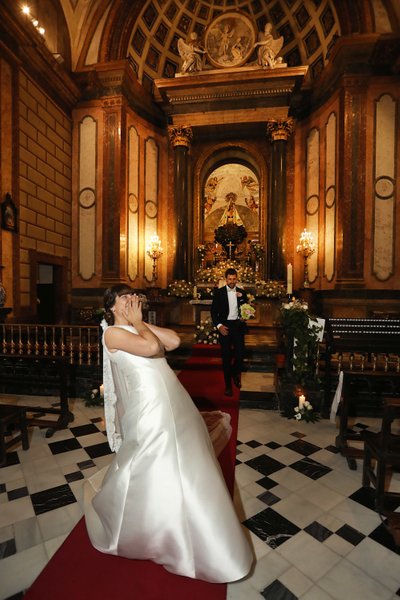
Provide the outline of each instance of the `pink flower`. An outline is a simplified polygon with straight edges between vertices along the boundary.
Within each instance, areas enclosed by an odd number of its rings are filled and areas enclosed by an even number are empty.
[[[240,292],[236,292],[236,296],[239,298],[242,297],[242,293]]]

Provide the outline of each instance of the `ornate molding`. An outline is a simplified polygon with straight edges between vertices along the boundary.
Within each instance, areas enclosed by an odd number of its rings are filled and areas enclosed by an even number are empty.
[[[180,146],[184,146],[190,148],[191,143],[193,136],[193,132],[191,126],[181,126],[183,127],[175,126],[168,126],[168,133],[170,141],[173,147]]]
[[[268,119],[266,127],[267,129],[267,134],[271,142],[279,140],[283,140],[287,141],[289,137],[294,131],[294,119],[290,117],[287,119]]]

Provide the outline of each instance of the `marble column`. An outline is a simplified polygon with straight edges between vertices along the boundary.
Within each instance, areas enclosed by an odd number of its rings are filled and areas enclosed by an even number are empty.
[[[336,287],[341,288],[363,287],[365,283],[364,278],[364,252],[365,242],[364,237],[365,225],[366,145],[366,121],[368,112],[367,97],[367,87],[363,77],[359,78],[350,76],[343,79],[343,88],[340,95],[341,112],[343,116],[339,123],[339,150],[338,185],[340,202],[338,204],[337,260],[337,272]]]
[[[286,163],[287,141],[294,129],[294,121],[291,117],[287,119],[269,119],[267,122],[267,134],[271,144],[270,176],[269,181],[269,213],[267,237],[268,241],[268,274],[271,279],[282,280],[286,279],[285,242],[286,200]]]
[[[125,156],[125,145],[121,142],[125,137],[125,111],[121,99],[117,98],[112,101],[105,100],[103,104],[104,116],[104,155],[102,188],[103,186],[103,240],[102,273],[103,280],[112,282],[121,280],[126,276],[125,257],[121,252],[120,237],[124,225],[125,213],[125,208],[121,200],[124,194],[124,180],[122,164],[122,156]]]
[[[193,133],[190,126],[183,127],[169,126],[168,131],[170,141],[174,149],[174,233],[175,255],[173,265],[173,278],[177,280],[184,279],[188,281],[192,272],[192,245],[193,232],[192,213],[192,200],[189,179],[190,176],[188,155]]]

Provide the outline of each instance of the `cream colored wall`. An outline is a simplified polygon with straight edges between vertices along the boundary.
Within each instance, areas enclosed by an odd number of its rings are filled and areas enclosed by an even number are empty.
[[[33,249],[39,252],[70,259],[71,255],[71,165],[72,143],[71,122],[65,113],[61,111],[38,85],[30,79],[28,75],[21,71],[19,79],[19,194],[20,226],[20,290],[21,310],[30,306],[30,277],[29,250]]]
[[[392,79],[381,77],[369,82],[366,98],[366,127],[361,132],[365,146],[365,162],[356,166],[361,181],[365,172],[364,200],[365,204],[364,250],[363,277],[364,286],[369,289],[398,289],[398,282],[400,275],[400,217],[398,188],[394,185],[393,191],[394,211],[379,212],[375,210],[375,181],[378,176],[389,175],[399,182],[400,164],[400,130],[398,121],[381,119],[376,120],[376,105],[382,97],[389,98],[394,107],[390,117],[397,111],[398,118],[400,107],[400,91]],[[337,257],[341,242],[338,224],[339,207],[344,198],[340,198],[341,161],[340,153],[343,148],[343,133],[341,128],[345,117],[341,113],[340,92],[337,92],[320,108],[313,113],[311,117],[297,124],[295,136],[295,176],[293,197],[290,201],[294,212],[293,251],[294,257],[294,287],[300,287],[303,270],[303,260],[295,252],[301,230],[310,224],[306,209],[306,192],[308,188],[306,162],[307,139],[311,132],[317,130],[319,134],[319,151],[313,154],[319,162],[318,178],[319,200],[319,213],[318,217],[319,237],[318,251],[312,268],[313,288],[326,290],[335,288],[337,273]],[[327,245],[325,214],[325,181],[328,174],[329,184],[332,185],[332,162],[336,165],[335,189],[336,219],[335,260],[331,260],[332,244]],[[388,172],[382,173],[376,171],[376,157],[379,152],[387,155],[384,163],[388,168]],[[375,266],[379,260],[378,251],[393,262],[380,273]],[[337,137],[335,145],[326,136],[332,136],[332,127],[327,127],[331,115],[335,115]],[[393,219],[393,238],[386,234],[383,240],[376,237],[380,227],[386,227],[385,231],[391,231],[391,226],[387,219]],[[329,264],[328,274],[334,273],[332,278],[326,275],[326,264]],[[381,224],[376,223],[376,219],[383,219]],[[382,249],[382,244],[387,244],[386,250]],[[345,169],[353,168],[344,164]],[[332,155],[327,155],[327,148]]]
[[[116,152],[121,152],[121,164],[125,174],[123,178],[125,184],[120,194],[120,280],[125,281],[137,288],[143,288],[149,285],[151,277],[151,260],[146,254],[146,241],[150,234],[157,232],[161,240],[164,252],[158,263],[158,286],[166,287],[168,280],[167,272],[172,258],[168,250],[169,221],[171,208],[168,196],[168,139],[165,134],[141,118],[131,109],[127,107],[121,129],[125,136]],[[74,131],[73,151],[75,164],[73,188],[73,197],[79,199],[83,186],[79,173],[80,165],[88,163],[95,166],[94,182],[90,186],[94,189],[95,215],[95,228],[85,229],[85,238],[80,235],[80,212],[79,202],[74,202],[73,211],[74,228],[72,234],[72,288],[104,287],[102,268],[103,250],[103,229],[108,226],[107,217],[103,215],[103,178],[105,169],[103,152],[104,144],[104,112],[101,100],[92,102],[73,111]],[[83,276],[80,268],[82,255],[84,251],[83,242],[87,247],[94,248],[94,272],[89,278]],[[96,132],[95,143],[88,147],[83,144],[81,124],[90,119],[94,123]],[[146,202],[154,199],[147,197],[150,188],[156,190],[157,200],[157,211],[154,219],[149,219],[146,213]],[[81,156],[83,147],[92,154],[93,160],[89,161],[86,155],[84,162]],[[150,146],[157,149],[157,166],[149,151]]]

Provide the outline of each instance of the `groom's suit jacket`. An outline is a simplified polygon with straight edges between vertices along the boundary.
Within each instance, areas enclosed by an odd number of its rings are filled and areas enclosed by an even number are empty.
[[[211,308],[211,315],[214,326],[216,326],[221,323],[226,324],[227,318],[229,314],[229,309],[228,294],[226,285],[222,287],[215,290],[213,296],[213,300]],[[241,288],[236,287],[236,292],[242,295],[237,296],[238,306],[239,312],[241,305],[247,302],[247,295],[245,291]]]

